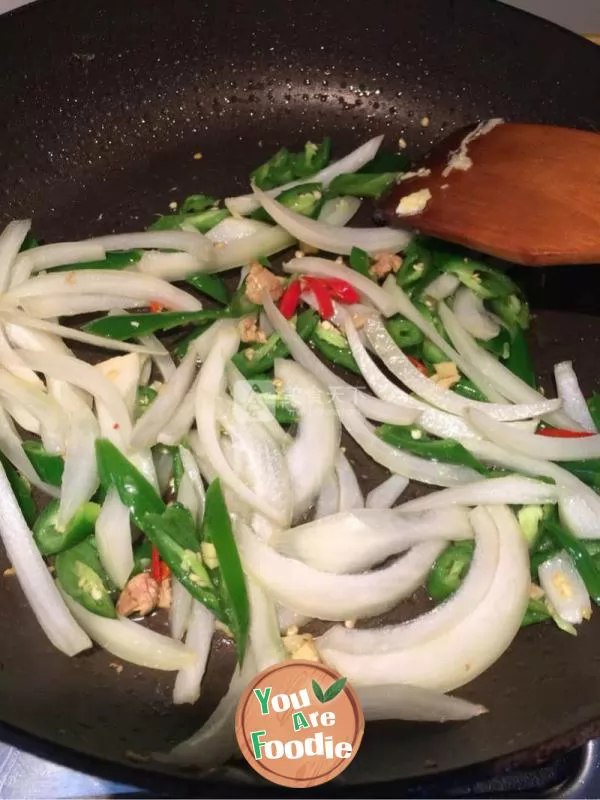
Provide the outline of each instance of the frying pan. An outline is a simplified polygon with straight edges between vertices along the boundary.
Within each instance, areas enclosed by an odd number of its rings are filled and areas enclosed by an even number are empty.
[[[260,4],[234,0],[126,0],[46,0],[0,21],[0,210],[3,221],[33,215],[36,235],[50,241],[139,228],[166,209],[168,202],[201,190],[222,196],[240,189],[250,169],[283,144],[298,148],[306,139],[331,134],[339,155],[375,132],[386,132],[389,147],[402,135],[416,156],[448,130],[491,116],[593,129],[600,121],[600,51],[569,33],[497,3],[480,0],[325,0],[263,0]],[[491,713],[466,724],[408,726],[399,723],[371,726],[360,754],[343,777],[348,784],[413,780],[477,765],[480,772],[531,764],[600,732],[600,612],[571,639],[549,625],[526,628],[500,662],[459,694],[486,704]],[[175,709],[169,704],[172,676],[128,666],[118,675],[108,655],[99,651],[70,660],[53,650],[41,634],[14,579],[0,579],[0,720],[29,747],[61,758],[73,751],[112,763],[113,774],[119,774],[130,750],[143,753],[168,747],[196,728],[224,689],[231,658],[223,645],[211,660],[207,688],[197,708]],[[572,357],[588,392],[596,387],[598,337],[596,272],[593,267],[518,272],[540,313],[532,337],[542,375],[558,359]],[[192,789],[197,793],[277,793],[238,768],[217,774],[219,783]],[[400,793],[407,783],[392,783],[387,791]],[[331,794],[362,790],[327,786]],[[365,470],[367,485],[381,473]]]

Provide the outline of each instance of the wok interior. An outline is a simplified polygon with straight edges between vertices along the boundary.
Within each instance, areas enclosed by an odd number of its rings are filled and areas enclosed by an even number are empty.
[[[119,4],[57,0],[51,7],[69,22],[49,47],[46,35],[51,15],[45,4],[4,23],[0,35],[12,79],[0,102],[0,114],[9,122],[0,136],[0,157],[7,193],[0,206],[5,219],[34,214],[34,231],[48,241],[143,227],[171,201],[202,190],[220,196],[243,188],[248,171],[280,146],[299,147],[308,139],[330,134],[339,155],[368,135],[386,131],[388,148],[402,135],[415,155],[449,129],[490,115],[584,126],[594,93],[591,65],[599,63],[572,37],[501,7],[476,0],[461,2],[405,2],[392,20],[388,3],[302,3],[302,15],[289,17],[280,5],[266,1],[261,12],[240,2],[224,2],[208,12],[191,0],[172,5],[131,2],[126,13]],[[545,752],[574,744],[600,720],[600,615],[597,611],[574,639],[547,624],[526,628],[498,664],[458,694],[488,705],[491,713],[464,724],[440,725],[370,725],[359,755],[342,779],[354,782],[421,776],[500,758],[509,763],[540,756],[531,749],[551,741]],[[174,676],[127,665],[119,675],[109,654],[98,650],[70,660],[53,650],[40,633],[14,578],[1,578],[0,591],[0,719],[16,727],[67,747],[118,762],[126,762],[128,752],[143,753],[168,747],[196,729],[226,687],[231,655],[223,644],[212,654],[202,699],[195,708],[174,708],[169,700]],[[532,328],[534,355],[539,374],[548,376],[554,361],[572,358],[586,393],[597,388],[600,321],[596,319],[595,268],[518,272],[539,315]],[[350,454],[369,489],[383,472],[351,447]],[[29,21],[27,42],[18,49],[18,18]],[[544,58],[551,51],[574,72],[570,77]],[[225,25],[237,58],[224,57],[223,29]],[[420,600],[413,600],[409,613],[420,613]],[[578,73],[587,83],[573,90]],[[432,120],[427,129],[419,123],[425,114]]]

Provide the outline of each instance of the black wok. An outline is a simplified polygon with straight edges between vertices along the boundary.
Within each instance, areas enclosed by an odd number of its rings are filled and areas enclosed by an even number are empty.
[[[223,196],[243,186],[249,169],[280,145],[299,146],[308,138],[331,134],[339,155],[375,132],[386,132],[389,147],[402,135],[415,156],[448,130],[490,116],[595,129],[600,123],[600,50],[551,25],[488,0],[326,0],[264,0],[260,4],[233,0],[85,0],[46,0],[0,20],[0,211],[3,223],[14,217],[33,216],[35,233],[48,241],[144,226],[172,200],[200,190]],[[489,705],[490,714],[467,724],[437,726],[373,725],[359,755],[343,779],[354,783],[415,779],[472,766],[483,772],[537,762],[600,732],[600,612],[573,639],[546,625],[527,628],[500,662],[461,693]],[[69,660],[45,643],[14,579],[0,578],[0,714],[6,737],[19,732],[19,744],[62,758],[72,750],[112,763],[111,774],[123,776],[129,749],[141,753],[167,747],[193,731],[225,686],[227,653],[212,657],[208,686],[199,707],[176,711],[168,704],[172,677],[128,666],[119,675],[110,665],[111,657],[101,651]],[[541,373],[557,359],[572,357],[588,391],[597,387],[598,283],[594,267],[518,273],[541,313],[532,336]],[[249,776],[236,768],[219,775],[219,787],[179,787],[172,791],[250,793]],[[385,791],[403,793],[400,782]],[[262,795],[276,788],[258,786]]]

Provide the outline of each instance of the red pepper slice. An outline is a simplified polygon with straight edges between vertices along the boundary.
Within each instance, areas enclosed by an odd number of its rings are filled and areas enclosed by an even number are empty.
[[[157,582],[161,582],[161,561],[159,551],[153,544],[151,552],[151,575]]]
[[[593,433],[581,431],[572,431],[570,430],[547,427],[536,431],[537,435],[556,438],[583,438],[595,435]]]
[[[356,289],[349,283],[343,279],[335,278],[327,278],[322,281],[330,290],[333,297],[343,303],[350,304],[358,303],[360,300],[360,296]]]
[[[295,314],[299,304],[302,288],[299,280],[292,280],[288,285],[280,299],[279,304],[280,313],[287,319],[291,319]]]
[[[304,288],[313,292],[316,299],[320,314],[323,319],[330,319],[334,314],[334,307],[333,302],[329,288],[325,280],[312,277],[304,277],[302,281]]]
[[[425,376],[429,376],[428,368],[419,360],[413,356],[407,355],[408,360]]]
[[[158,313],[164,310],[164,309],[163,305],[156,301],[152,301],[150,304],[150,312],[154,313]]]
[[[160,568],[160,581],[163,581],[169,578],[171,574],[171,570],[169,566],[165,562],[161,561]]]

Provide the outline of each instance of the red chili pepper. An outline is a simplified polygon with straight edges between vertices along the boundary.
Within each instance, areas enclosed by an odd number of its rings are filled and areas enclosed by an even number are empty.
[[[292,280],[288,285],[280,299],[279,304],[280,313],[287,319],[291,319],[295,314],[299,304],[302,288],[299,280]]]
[[[409,360],[423,375],[428,376],[429,374],[427,367],[420,361],[413,356],[407,355],[407,357]]]
[[[592,433],[581,431],[573,431],[566,429],[562,429],[547,427],[536,431],[537,435],[556,438],[582,438],[596,435]]]
[[[161,561],[160,570],[160,581],[163,581],[169,578],[171,574],[171,570],[169,566],[165,562]]]
[[[164,307],[160,303],[156,301],[152,301],[150,304],[150,312],[154,313],[158,313],[164,310]]]
[[[312,277],[304,277],[302,280],[303,286],[308,290],[312,291],[316,299],[320,314],[323,319],[330,319],[334,314],[334,308],[330,290],[325,280]]]
[[[322,281],[330,290],[333,297],[345,304],[352,304],[360,302],[360,295],[352,285],[343,279],[335,278],[326,278]]]
[[[161,582],[161,561],[159,551],[153,544],[151,552],[151,575],[157,582]]]

